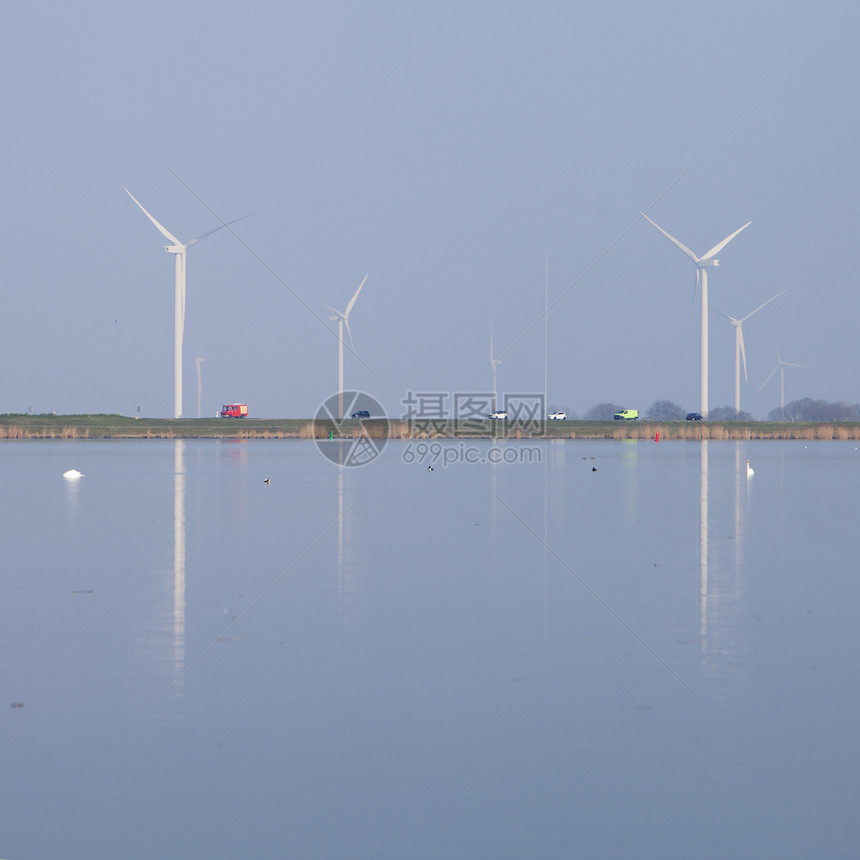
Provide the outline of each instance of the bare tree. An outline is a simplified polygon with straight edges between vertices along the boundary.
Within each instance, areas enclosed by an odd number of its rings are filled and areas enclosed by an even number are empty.
[[[670,400],[657,400],[652,403],[646,414],[647,420],[669,421],[684,420],[686,413],[682,407],[676,403]]]
[[[596,405],[590,408],[584,415],[584,420],[597,421],[611,421],[615,413],[623,409],[624,407],[608,402],[604,402]]]
[[[753,421],[752,415],[748,412],[735,410],[733,406],[726,406],[715,408],[709,411],[708,416],[709,420],[718,421]]]
[[[771,411],[768,417],[772,420],[805,421],[857,421],[859,417],[856,406],[845,402],[830,402],[820,399],[803,398],[789,402],[785,406],[784,415],[778,408]]]

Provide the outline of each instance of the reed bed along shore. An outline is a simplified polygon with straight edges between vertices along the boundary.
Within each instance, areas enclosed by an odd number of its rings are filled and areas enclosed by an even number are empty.
[[[415,422],[382,419],[336,423],[309,419],[138,419],[117,415],[0,415],[0,440],[159,439],[315,439],[367,436],[371,438],[409,439],[621,439],[666,440],[860,440],[860,422],[646,422],[553,421],[524,423],[495,421],[449,421]]]

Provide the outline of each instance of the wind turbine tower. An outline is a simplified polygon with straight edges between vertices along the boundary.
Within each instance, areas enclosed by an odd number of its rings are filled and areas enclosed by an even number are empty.
[[[183,244],[151,215],[126,188],[126,192],[153,224],[171,244],[164,246],[164,251],[175,255],[174,323],[174,418],[182,418],[182,351],[184,331],[186,296],[186,253],[189,248],[221,229],[241,219],[233,219]]]
[[[811,366],[786,362],[782,360],[778,351],[776,351],[778,361],[776,366],[767,377],[759,388],[759,392],[761,391],[778,370],[780,373],[780,414],[781,420],[784,420],[784,409],[785,405],[784,396],[784,369],[786,366],[803,368],[808,368]]]
[[[195,361],[198,382],[197,391],[197,419],[201,418],[201,404],[202,386],[201,363],[206,361],[204,357],[196,356]]]
[[[701,283],[701,348],[700,371],[700,413],[707,418],[708,407],[708,269],[719,265],[716,255],[736,236],[743,230],[750,225],[750,221],[728,236],[712,248],[701,257],[697,257],[692,251],[650,219],[645,213],[639,213],[696,264],[697,285]]]
[[[366,282],[368,275],[367,273],[343,313],[327,305],[323,305],[333,314],[329,320],[338,321],[338,339],[339,343],[338,354],[338,410],[340,419],[344,418],[343,402],[344,386],[344,358],[343,354],[344,346],[343,336],[345,327],[350,340],[351,348],[354,354],[355,350],[348,319],[350,314],[361,290]]]
[[[748,381],[746,358],[742,327],[743,323],[768,304],[788,291],[785,290],[767,300],[745,316],[740,319],[725,315],[735,328],[736,353],[735,358],[735,389],[734,408],[736,413],[740,413],[740,364],[743,363],[744,379]]]
[[[493,406],[492,411],[497,412],[497,389],[496,372],[497,366],[502,363],[502,359],[494,359],[493,336],[492,326],[491,324],[490,339],[490,365],[492,373],[493,385]]]

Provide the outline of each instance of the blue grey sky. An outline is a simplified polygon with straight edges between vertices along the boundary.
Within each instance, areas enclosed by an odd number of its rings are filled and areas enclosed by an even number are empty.
[[[753,224],[724,249],[710,279],[710,307],[741,317],[783,288],[789,291],[745,324],[749,376],[740,405],[758,418],[779,404],[778,376],[757,392],[778,359],[812,366],[786,370],[786,397],[859,401],[857,350],[860,303],[853,269],[858,223],[858,5],[847,2],[529,2],[108,3],[86,2],[10,5],[1,35],[4,115],[1,411],[114,412],[169,418],[173,405],[173,261],[161,236],[124,192],[124,187],[183,242],[245,213],[253,215],[188,251],[184,415],[197,415],[196,356],[202,357],[204,416],[228,400],[245,400],[256,417],[309,416],[337,387],[337,340],[322,303],[344,308],[366,272],[370,275],[350,318],[358,357],[346,355],[346,386],[367,390],[397,415],[407,391],[487,391],[491,323],[497,350],[499,394],[544,389],[544,325],[522,335],[543,314],[548,260],[549,317],[549,402],[580,414],[602,400],[641,408],[666,397],[693,411],[699,402],[699,319],[692,307],[695,266],[645,221],[637,221],[641,209],[699,255],[747,221]],[[733,401],[734,330],[724,317],[710,314],[710,407]]]

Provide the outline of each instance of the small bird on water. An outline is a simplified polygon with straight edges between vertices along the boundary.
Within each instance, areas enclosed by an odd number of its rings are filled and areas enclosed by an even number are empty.
[[[428,471],[434,471],[434,468],[430,465],[428,465],[427,470]]]
[[[265,484],[270,484],[270,480],[271,479],[267,478],[262,482]]]
[[[754,469],[751,467],[749,458],[748,460],[747,458],[746,465],[746,471],[747,477],[751,477],[755,474]]]

